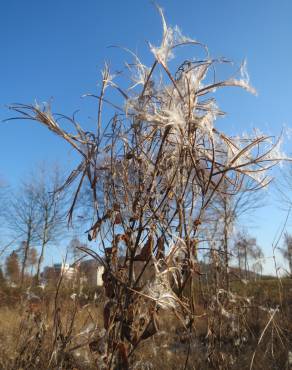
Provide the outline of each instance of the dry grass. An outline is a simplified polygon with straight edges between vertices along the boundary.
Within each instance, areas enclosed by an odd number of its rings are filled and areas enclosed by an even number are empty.
[[[287,364],[288,352],[292,342],[292,312],[291,308],[292,296],[292,283],[290,279],[283,280],[283,307],[279,306],[279,296],[277,292],[277,279],[249,282],[244,293],[240,285],[233,284],[233,292],[255,296],[251,305],[243,318],[241,336],[230,335],[231,327],[223,329],[225,323],[221,321],[221,331],[217,326],[215,334],[219,347],[210,362],[210,344],[208,339],[210,327],[210,320],[202,303],[197,303],[194,308],[195,318],[191,332],[183,319],[174,311],[160,313],[158,325],[158,333],[139,343],[134,351],[128,355],[130,369],[229,369],[240,370],[249,369],[253,358],[253,369],[289,369]],[[56,307],[54,303],[54,296],[52,291],[43,294],[41,305],[34,305],[22,295],[23,299],[18,305],[9,305],[8,302],[0,307],[0,369],[101,369],[106,364],[104,348],[105,343],[101,343],[101,336],[104,332],[104,327],[102,303],[72,301],[68,296],[69,292],[61,294]],[[279,307],[279,311],[272,311],[271,307]],[[56,313],[60,320],[56,326]]]
[[[0,369],[53,369],[61,367],[67,369],[75,367],[84,369],[96,367],[90,367],[90,362],[94,362],[89,348],[89,344],[93,341],[96,334],[103,327],[103,323],[101,309],[101,304],[97,307],[95,303],[73,302],[71,298],[62,297],[55,306],[54,296],[51,296],[48,304],[48,296],[45,296],[39,301],[24,298],[18,305],[10,306],[1,306],[0,311]]]

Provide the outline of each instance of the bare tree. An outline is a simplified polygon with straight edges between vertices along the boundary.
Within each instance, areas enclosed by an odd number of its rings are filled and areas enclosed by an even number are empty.
[[[65,203],[66,201],[63,193],[59,191],[61,184],[60,170],[57,166],[53,167],[43,165],[37,168],[34,178],[35,178],[34,187],[37,206],[38,218],[37,238],[40,245],[40,251],[37,264],[36,279],[38,283],[40,278],[41,266],[43,262],[46,248],[50,244],[58,241],[62,231],[64,230],[66,216]]]
[[[22,256],[21,267],[21,285],[23,284],[25,271],[27,265],[30,247],[31,247],[31,243],[37,240],[37,230],[39,222],[38,204],[37,201],[35,188],[33,180],[29,180],[22,183],[17,194],[11,201],[10,207],[8,211],[8,218],[9,226],[15,236],[21,235],[23,241],[21,245]]]
[[[245,232],[238,232],[234,244],[234,252],[236,259],[237,257],[239,271],[240,270],[244,269],[245,273],[246,280],[249,276],[250,268],[250,261],[255,261],[258,268],[263,258],[263,253],[261,249],[257,244],[256,238],[250,236]]]
[[[86,244],[81,242],[78,237],[73,237],[70,242],[68,248],[69,255],[71,256],[74,262],[75,262],[81,258],[83,255],[84,257],[84,252],[82,252],[82,249],[86,249],[87,247],[87,245]]]
[[[292,276],[292,235],[287,232],[284,235],[284,246],[281,248],[280,249],[282,254],[284,258],[288,263],[290,273]]]
[[[234,236],[234,232],[246,216],[251,216],[253,211],[263,206],[263,201],[264,195],[259,191],[250,191],[253,182],[246,178],[246,181],[242,184],[241,191],[235,194],[229,192],[230,185],[226,180],[222,187],[222,192],[217,194],[214,198],[207,213],[207,217],[204,223],[207,230],[206,234],[207,238],[212,239],[212,244],[217,247],[218,253],[218,261],[222,261],[223,268],[225,277],[224,278],[226,290],[229,290],[229,271],[230,261],[232,258],[232,240]]]
[[[28,267],[32,268],[31,269],[30,273],[32,277],[33,276],[33,272],[36,266],[37,266],[38,260],[38,256],[37,249],[35,247],[31,247],[29,250],[28,259]]]

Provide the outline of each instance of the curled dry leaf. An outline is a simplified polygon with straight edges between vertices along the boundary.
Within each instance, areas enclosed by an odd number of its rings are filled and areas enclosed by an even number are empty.
[[[147,261],[150,257],[151,259],[153,249],[153,245],[154,241],[153,242],[153,237],[151,234],[148,238],[147,242],[145,244],[142,248],[140,254],[134,257],[135,261]]]

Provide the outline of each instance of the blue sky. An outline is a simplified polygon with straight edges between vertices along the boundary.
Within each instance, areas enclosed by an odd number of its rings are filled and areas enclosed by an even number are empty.
[[[80,108],[79,118],[88,128],[93,127],[96,114],[94,101],[80,99],[82,94],[96,91],[96,86],[104,60],[109,61],[113,69],[122,69],[124,59],[129,61],[129,57],[120,49],[108,47],[112,45],[126,46],[136,52],[146,64],[151,63],[152,57],[147,46],[147,41],[158,45],[161,37],[161,24],[158,13],[150,1],[138,0],[88,0],[83,2],[75,0],[27,1],[11,0],[2,2],[0,8],[0,35],[1,47],[0,70],[0,120],[11,117],[11,113],[5,106],[13,102],[32,103],[36,100],[40,102],[52,99],[53,111],[70,115]],[[233,60],[237,66],[243,59],[247,58],[250,77],[259,94],[255,97],[239,90],[230,90],[220,93],[218,97],[221,107],[229,115],[219,124],[230,132],[239,133],[257,127],[271,134],[279,134],[283,125],[292,127],[291,100],[292,72],[292,42],[292,2],[288,0],[247,0],[243,1],[219,0],[162,0],[158,3],[164,8],[167,21],[172,25],[178,24],[183,33],[207,44],[213,57],[223,56]],[[68,171],[76,165],[76,156],[61,140],[36,123],[25,121],[11,121],[0,125],[0,177],[13,186],[40,161],[61,161]],[[257,213],[253,233],[264,248],[267,256],[271,254],[270,245],[276,231],[286,215],[279,211],[270,191],[267,197],[268,206]],[[291,144],[287,141],[285,148],[289,154]]]

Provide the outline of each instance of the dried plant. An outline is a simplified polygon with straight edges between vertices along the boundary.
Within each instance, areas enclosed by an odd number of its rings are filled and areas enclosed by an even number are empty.
[[[74,118],[61,116],[72,124],[72,131],[63,129],[58,115],[52,113],[50,105],[12,105],[11,109],[19,113],[21,119],[31,119],[39,122],[69,143],[81,156],[81,163],[70,175],[61,190],[78,180],[77,190],[69,213],[69,223],[82,187],[88,180],[92,194],[94,219],[87,236],[91,242],[95,240],[102,252],[96,253],[93,249],[83,249],[105,266],[103,278],[107,300],[104,307],[104,333],[96,340],[97,350],[102,360],[98,368],[113,369],[128,369],[135,352],[141,343],[159,331],[159,317],[164,310],[174,312],[192,338],[197,317],[194,284],[202,274],[199,267],[197,254],[202,240],[208,240],[208,211],[217,197],[232,197],[244,190],[255,191],[265,187],[272,181],[268,171],[283,158],[280,149],[281,139],[275,139],[258,131],[252,134],[233,137],[216,127],[216,119],[225,115],[218,106],[214,97],[215,89],[227,87],[239,87],[255,94],[254,88],[250,85],[245,63],[241,66],[238,78],[234,77],[221,81],[216,79],[215,66],[228,61],[221,59],[211,59],[207,47],[194,40],[183,36],[178,27],[172,28],[167,25],[163,14],[160,8],[163,30],[161,46],[149,46],[155,60],[151,66],[145,66],[133,52],[133,63],[126,65],[129,76],[128,86],[118,85],[118,77],[111,73],[107,64],[102,73],[101,91],[99,95],[88,94],[98,100],[98,121],[94,132],[85,131]],[[221,280],[220,254],[209,239],[214,275],[213,284],[207,296],[205,314],[208,318],[208,361],[218,368],[225,368],[226,361],[232,362],[230,358],[219,349],[216,338],[220,338],[223,321],[235,326],[230,333],[235,338],[241,338],[238,318],[242,317],[247,302],[224,289]],[[201,48],[206,56],[202,59],[189,59],[175,68],[171,62],[178,47]],[[111,119],[105,124],[103,113],[104,104],[108,104],[113,110]],[[121,98],[117,102],[111,101],[110,89],[118,90]],[[188,367],[190,344],[184,368]]]

